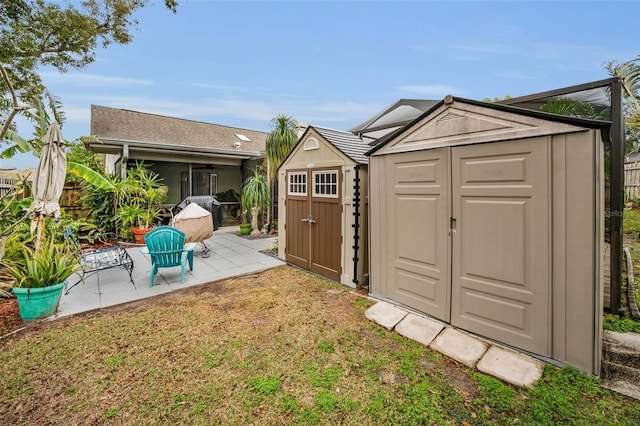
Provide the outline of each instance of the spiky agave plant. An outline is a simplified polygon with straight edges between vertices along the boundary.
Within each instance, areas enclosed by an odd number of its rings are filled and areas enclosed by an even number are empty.
[[[22,258],[5,262],[7,272],[14,280],[14,287],[25,288],[40,288],[58,284],[66,281],[69,276],[80,271],[80,266],[78,262],[80,257],[80,253],[74,251],[62,243],[57,243],[54,237],[50,237],[46,243],[41,245],[37,250],[29,246],[24,246],[22,250]]]

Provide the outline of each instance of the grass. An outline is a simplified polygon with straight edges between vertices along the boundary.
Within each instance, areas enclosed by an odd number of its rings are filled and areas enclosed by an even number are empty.
[[[629,209],[624,211],[623,224],[624,242],[624,246],[629,248],[633,265],[634,275],[636,300],[640,302],[640,209]],[[621,332],[640,332],[640,322],[632,320],[628,318],[619,318],[612,316],[608,316],[604,318],[603,327],[606,330]],[[627,286],[627,273],[623,277],[623,281],[621,290],[624,296],[622,306],[628,306],[626,295],[628,291]],[[626,270],[626,260],[623,256],[623,270]]]
[[[599,387],[596,380],[569,368],[547,367],[543,377],[533,389],[517,388],[459,365],[437,353],[366,320],[364,312],[372,302],[344,291],[344,287],[287,266],[248,277],[213,283],[128,305],[34,326],[24,332],[1,342],[0,363],[3,367],[1,385],[0,424],[70,424],[273,425],[288,424],[311,425],[528,424],[636,424],[640,414],[640,403]]]
[[[623,234],[635,234],[636,238],[640,232],[640,209],[628,209],[624,211],[623,222]]]

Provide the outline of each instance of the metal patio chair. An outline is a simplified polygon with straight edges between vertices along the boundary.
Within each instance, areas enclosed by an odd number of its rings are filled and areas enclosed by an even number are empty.
[[[161,226],[154,229],[145,235],[146,248],[142,252],[150,254],[152,265],[152,269],[150,279],[150,287],[152,287],[154,282],[154,278],[157,273],[159,268],[163,268],[181,266],[181,282],[184,283],[185,279],[185,269],[188,261],[190,270],[193,270],[193,253],[196,243],[189,243],[185,244],[185,233],[178,229],[168,226]]]

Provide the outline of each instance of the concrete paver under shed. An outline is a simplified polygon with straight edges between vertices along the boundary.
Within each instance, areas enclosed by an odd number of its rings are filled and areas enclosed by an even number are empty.
[[[447,328],[430,344],[430,348],[450,357],[470,368],[474,368],[477,363],[487,350],[488,345],[469,335],[452,328]]]
[[[541,377],[544,371],[544,363],[521,355],[517,353],[498,347],[492,346],[485,353],[476,366],[479,371],[491,375],[519,386],[527,386]]]
[[[534,382],[541,378],[544,370],[544,363],[529,357],[486,342],[431,319],[412,313],[386,302],[380,301],[365,312],[365,317],[388,329],[393,330],[406,337],[419,342],[471,368],[475,367],[482,372],[517,386],[532,386]]]
[[[444,329],[445,325],[434,320],[425,317],[410,313],[395,326],[395,331],[403,336],[427,346],[437,337],[440,332]]]

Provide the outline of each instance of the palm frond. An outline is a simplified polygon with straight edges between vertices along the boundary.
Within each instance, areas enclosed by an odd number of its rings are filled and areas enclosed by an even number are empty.
[[[619,79],[624,89],[624,95],[628,104],[631,104],[631,108],[637,111],[640,111],[640,56],[632,60],[619,64],[613,61],[608,63],[606,67],[611,75]]]
[[[271,120],[273,129],[267,137],[266,144],[265,153],[268,163],[268,174],[270,180],[274,177],[277,169],[298,141],[297,131],[298,127],[297,122],[291,117],[284,115],[279,115]]]

